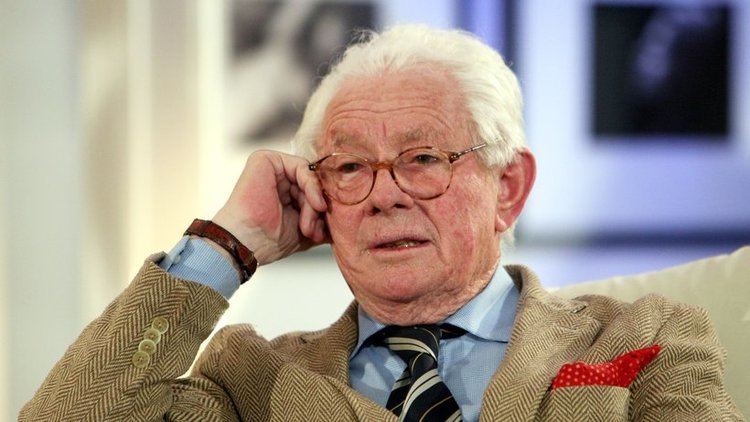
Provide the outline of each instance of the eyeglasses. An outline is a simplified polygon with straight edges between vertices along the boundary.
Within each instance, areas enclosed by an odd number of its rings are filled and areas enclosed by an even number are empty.
[[[378,162],[374,163],[358,155],[346,153],[334,153],[308,165],[309,169],[316,172],[326,195],[345,205],[352,205],[362,202],[368,197],[374,186],[376,173],[381,169],[387,169],[400,189],[413,197],[420,199],[431,199],[442,195],[450,186],[453,170],[452,163],[464,155],[485,147],[486,142],[458,152],[446,151],[431,147],[418,147],[405,150],[392,161]]]

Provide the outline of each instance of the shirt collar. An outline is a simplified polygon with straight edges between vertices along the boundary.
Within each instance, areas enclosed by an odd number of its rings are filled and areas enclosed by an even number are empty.
[[[498,266],[491,280],[483,290],[443,322],[462,328],[475,337],[490,341],[503,342],[508,342],[515,317],[516,306],[519,295],[518,291],[510,276],[502,266]],[[360,306],[358,310],[358,342],[352,353],[351,357],[355,356],[368,338],[386,326],[368,315]]]

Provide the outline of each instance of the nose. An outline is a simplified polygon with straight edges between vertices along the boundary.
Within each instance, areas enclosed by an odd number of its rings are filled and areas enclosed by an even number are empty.
[[[367,199],[368,214],[373,215],[382,212],[387,213],[400,208],[411,208],[414,204],[414,199],[400,188],[388,169],[379,169],[374,175],[374,184],[371,192]]]

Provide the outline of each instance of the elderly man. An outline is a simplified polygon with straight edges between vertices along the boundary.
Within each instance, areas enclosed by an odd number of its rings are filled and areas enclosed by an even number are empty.
[[[502,240],[508,241],[535,179],[535,157],[524,147],[520,95],[516,79],[497,53],[465,33],[404,25],[350,47],[311,98],[294,141],[299,157],[265,150],[251,155],[228,201],[211,221],[195,221],[171,253],[151,256],[128,288],[81,334],[22,411],[22,420],[406,420],[410,421],[505,420],[714,420],[741,419],[721,382],[724,353],[703,311],[652,295],[631,304],[592,295],[569,301],[544,292],[532,270],[522,266],[499,266]],[[267,342],[248,325],[229,326],[217,333],[187,378],[180,378],[221,315],[231,294],[261,266],[322,243],[330,243],[337,263],[356,300],[332,326],[319,332],[293,333]]]

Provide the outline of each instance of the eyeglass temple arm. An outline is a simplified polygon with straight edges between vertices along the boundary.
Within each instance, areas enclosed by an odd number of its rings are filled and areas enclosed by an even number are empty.
[[[327,158],[329,157],[327,156],[313,163],[309,163],[308,165],[308,169],[312,171],[313,171],[317,170],[321,162]]]
[[[482,148],[488,145],[486,143],[482,143],[477,145],[476,145],[469,148],[458,152],[454,152],[449,155],[450,162],[453,162],[462,156],[466,154]]]

